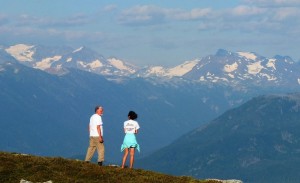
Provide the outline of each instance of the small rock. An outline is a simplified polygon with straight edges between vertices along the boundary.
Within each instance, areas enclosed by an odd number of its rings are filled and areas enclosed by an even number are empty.
[[[228,180],[224,180],[214,179],[207,179],[205,180],[210,180],[219,181],[223,183],[243,183],[243,181],[239,180],[232,179]]]
[[[29,181],[22,179],[21,179],[20,183],[35,183],[30,181]],[[35,182],[38,183],[53,183],[50,179],[49,181],[43,182]]]

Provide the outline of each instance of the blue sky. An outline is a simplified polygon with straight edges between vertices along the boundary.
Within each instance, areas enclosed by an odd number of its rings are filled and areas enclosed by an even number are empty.
[[[214,53],[220,48],[230,51],[243,51],[254,52],[270,58],[277,54],[290,56],[296,61],[300,60],[300,0],[294,0],[171,0],[109,0],[51,0],[0,0],[0,45],[10,45],[18,43],[49,45],[66,45],[75,48],[82,46],[90,47],[106,57],[115,57],[140,66],[149,65],[175,66],[185,61],[203,57]]]

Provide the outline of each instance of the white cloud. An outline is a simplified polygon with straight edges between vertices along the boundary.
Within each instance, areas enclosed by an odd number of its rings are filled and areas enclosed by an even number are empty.
[[[199,19],[206,18],[209,16],[212,11],[210,8],[203,8],[205,9],[195,8],[197,9],[193,9],[190,11],[180,11],[176,12],[174,11],[170,11],[169,17],[172,19],[179,20],[195,20]]]
[[[175,8],[164,8],[157,6],[150,5],[136,6],[123,10],[119,15],[118,20],[120,24],[132,26],[140,26],[157,25],[185,21],[191,21],[195,22],[192,28],[200,30],[239,31],[248,33],[253,31],[258,33],[261,32],[265,33],[269,32],[281,34],[284,33],[289,33],[298,34],[299,24],[294,22],[300,19],[300,7],[273,7],[263,6],[261,5],[276,3],[277,5],[282,4],[300,4],[295,1],[285,1],[249,0],[245,0],[245,4],[241,4],[237,6],[225,9],[197,8],[186,10]]]
[[[110,17],[111,24],[118,23],[122,25],[137,26],[141,26],[156,25],[160,26],[166,24],[179,23],[183,21],[190,21],[194,27],[189,27],[192,29],[197,30],[220,30],[218,31],[229,30],[247,32],[252,31],[259,32],[274,31],[274,30],[278,32],[283,31],[287,33],[290,31],[296,33],[299,28],[300,13],[300,7],[274,7],[260,6],[263,4],[270,4],[274,3],[279,4],[300,4],[296,1],[271,0],[245,0],[244,3],[237,6],[225,9],[201,8],[196,7],[189,10],[177,8],[164,8],[159,6],[149,5],[138,5],[122,10],[118,9],[114,3],[103,7],[104,10],[109,11],[119,12],[119,14],[111,14],[110,16],[117,16],[117,19],[112,18]],[[0,14],[0,22],[8,21],[12,24],[24,31],[26,28],[29,31],[41,29],[46,29],[51,33],[67,31],[62,29],[69,28],[67,37],[70,39],[81,37],[84,35],[88,35],[88,31],[85,30],[85,26],[94,25],[99,21],[90,15],[84,14],[77,14],[61,18],[31,16],[27,14],[21,14],[16,20],[12,17],[7,21],[7,16]],[[80,27],[80,29],[75,31],[70,30],[74,27]],[[167,26],[160,28],[168,28]],[[118,22],[113,22],[115,19]],[[5,30],[2,26],[2,31]],[[105,14],[100,15],[104,16]]]
[[[268,6],[273,7],[278,6],[282,7],[285,6],[289,6],[293,7],[298,6],[300,5],[300,1],[298,0],[245,0],[246,3],[253,4],[257,6]]]
[[[274,19],[280,21],[282,21],[288,19],[299,19],[300,17],[300,8],[292,7],[288,7],[286,8],[279,8],[274,14]]]
[[[119,19],[118,19],[121,24],[138,25],[143,24],[155,24],[161,22],[165,19],[165,10],[162,8],[150,5],[146,5],[142,6],[135,6],[131,8],[125,10],[120,14]]]
[[[261,8],[253,6],[249,6],[242,5],[238,6],[232,9],[232,14],[236,16],[243,16],[248,15],[246,16],[253,15],[260,15],[266,12],[268,10],[265,8]]]
[[[115,4],[111,4],[106,6],[103,8],[103,9],[108,12],[109,12],[113,11],[117,9],[117,5]]]
[[[120,24],[138,25],[159,24],[163,22],[170,21],[182,21],[195,20],[205,18],[207,18],[210,14],[212,10],[209,8],[202,8],[204,9],[196,8],[189,11],[188,11],[180,9],[164,8],[156,6],[150,5],[146,5],[142,6],[135,6],[131,8],[125,10],[120,14],[119,18]]]
[[[216,28],[219,30],[235,30],[247,33],[253,32],[260,33],[268,33],[273,35],[280,34],[291,34],[295,36],[299,34],[300,22],[300,7],[275,7],[259,6],[259,4],[252,4],[244,5],[240,5],[235,7],[217,11],[217,10],[214,11],[215,17],[213,20],[215,20],[216,24],[212,24],[209,22],[202,22],[200,27]],[[258,1],[261,2],[268,2],[266,1]]]
[[[41,17],[32,16],[27,14],[21,14],[17,19],[13,20],[17,26],[22,26],[49,27],[65,27],[80,26],[88,24],[91,22],[91,19],[87,16],[83,14],[78,14],[67,17],[61,18],[57,18]]]

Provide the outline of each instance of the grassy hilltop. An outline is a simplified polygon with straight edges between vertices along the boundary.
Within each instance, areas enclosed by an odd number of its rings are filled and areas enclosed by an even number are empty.
[[[0,182],[11,183],[19,182],[23,179],[34,182],[43,182],[51,180],[55,183],[58,182],[90,183],[95,182],[119,183],[140,182],[153,182],[157,183],[161,182],[184,183],[218,183],[218,181],[213,181],[197,180],[190,177],[184,176],[177,177],[139,169],[122,169],[118,167],[105,166],[101,167],[92,163],[86,163],[82,161],[71,160],[57,157],[40,157],[29,155],[25,155],[13,153],[0,152]]]

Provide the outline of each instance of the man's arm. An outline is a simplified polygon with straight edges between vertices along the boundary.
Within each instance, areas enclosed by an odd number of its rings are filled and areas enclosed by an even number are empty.
[[[100,125],[97,125],[97,129],[99,136],[99,140],[102,144],[103,140],[103,139]]]

